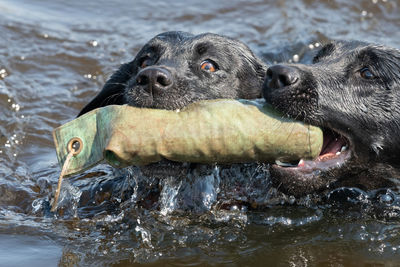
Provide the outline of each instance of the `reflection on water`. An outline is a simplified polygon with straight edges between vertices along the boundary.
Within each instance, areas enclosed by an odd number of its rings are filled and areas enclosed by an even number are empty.
[[[48,266],[56,266],[62,254],[62,247],[57,244],[56,242],[52,241],[45,237],[35,236],[29,236],[28,232],[26,236],[20,235],[0,235],[0,256],[1,266],[29,266],[33,261],[35,265]]]
[[[389,0],[271,1],[137,1],[131,3],[124,1],[50,1],[0,0],[0,266],[43,266],[106,265],[125,266],[139,261],[151,264],[192,265],[204,263],[238,265],[311,265],[336,263],[340,265],[381,264],[395,265],[400,256],[399,219],[400,203],[398,190],[380,190],[369,192],[348,188],[338,189],[325,196],[309,196],[299,199],[283,195],[270,185],[266,166],[246,165],[197,167],[184,179],[144,177],[138,169],[115,170],[104,165],[65,181],[60,198],[60,208],[57,214],[51,213],[49,205],[60,170],[56,158],[51,136],[52,129],[74,118],[80,109],[90,100],[120,63],[130,60],[145,42],[158,33],[169,30],[182,30],[195,33],[208,32],[223,34],[242,40],[267,62],[291,61],[308,63],[318,46],[330,39],[358,39],[400,47],[400,13],[398,1]]]

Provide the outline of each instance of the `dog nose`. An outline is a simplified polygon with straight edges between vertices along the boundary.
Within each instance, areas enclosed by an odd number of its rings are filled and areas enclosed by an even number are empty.
[[[265,85],[272,89],[278,89],[295,84],[299,79],[299,73],[296,68],[290,66],[280,65],[275,65],[268,68],[266,75]]]
[[[143,86],[144,90],[153,95],[163,93],[171,87],[173,83],[173,78],[171,72],[164,68],[160,67],[147,67],[140,71],[137,75],[136,80],[137,84]]]

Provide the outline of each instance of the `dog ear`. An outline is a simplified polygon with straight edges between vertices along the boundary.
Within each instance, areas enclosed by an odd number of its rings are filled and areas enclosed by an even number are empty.
[[[133,60],[132,62],[124,64],[116,71],[106,83],[99,94],[80,111],[78,117],[92,110],[97,108],[115,104],[116,105],[120,105],[125,104],[124,94],[126,85],[129,80],[137,71],[134,67],[135,65]]]

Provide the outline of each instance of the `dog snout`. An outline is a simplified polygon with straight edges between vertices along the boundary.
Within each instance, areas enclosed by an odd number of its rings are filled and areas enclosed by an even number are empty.
[[[136,78],[136,83],[141,86],[142,86],[144,90],[150,94],[154,95],[162,93],[168,90],[172,86],[173,82],[173,77],[170,71],[164,68],[160,67],[147,67],[139,72]]]
[[[268,68],[266,75],[265,85],[269,88],[272,89],[279,89],[283,88],[287,86],[293,85],[299,81],[300,75],[297,69],[293,67],[289,66],[281,65],[275,65]]]

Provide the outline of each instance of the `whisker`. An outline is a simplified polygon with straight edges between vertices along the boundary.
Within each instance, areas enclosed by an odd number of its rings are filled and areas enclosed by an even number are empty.
[[[112,100],[115,99],[120,96],[124,94],[120,92],[118,93],[116,93],[111,95],[104,99],[101,103],[101,105],[106,105],[110,103],[112,103],[111,99]]]
[[[114,82],[107,82],[106,85],[119,85],[125,87],[129,86],[128,85],[128,83],[124,83]]]

